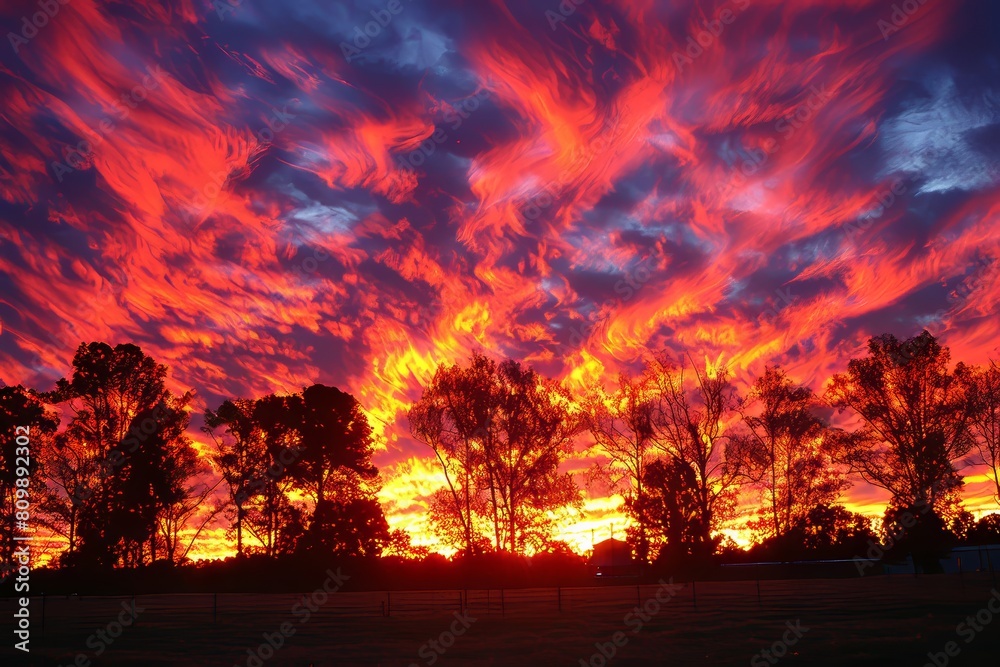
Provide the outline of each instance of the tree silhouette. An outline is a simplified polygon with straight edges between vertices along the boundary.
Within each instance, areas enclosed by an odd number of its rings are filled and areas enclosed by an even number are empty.
[[[862,515],[851,512],[839,505],[822,504],[813,507],[805,514],[797,518],[788,530],[778,535],[766,538],[751,548],[750,552],[754,558],[769,560],[793,560],[807,558],[850,558],[867,551],[871,543],[879,541],[872,528],[871,520]]]
[[[1000,514],[993,513],[984,516],[972,525],[967,533],[966,538],[969,543],[977,545],[982,544],[995,544],[1000,543]]]
[[[186,481],[197,469],[197,457],[184,433],[189,420],[185,409],[191,394],[176,399],[165,387],[166,368],[144,354],[136,345],[124,344],[112,347],[104,343],[81,344],[74,357],[72,379],[61,379],[46,398],[65,405],[73,416],[65,431],[57,436],[50,458],[55,459],[52,477],[64,494],[54,498],[55,516],[70,518],[72,539],[69,558],[100,565],[136,565],[156,559],[162,542],[157,531],[158,521],[168,508],[184,500],[187,493]]]
[[[986,466],[995,488],[995,500],[1000,504],[1000,365],[991,360],[988,366],[982,367],[957,364],[956,375],[964,386],[970,409],[970,429],[975,439],[979,462]]]
[[[610,482],[612,488],[625,487],[623,493],[626,511],[635,523],[629,537],[634,537],[636,555],[642,563],[649,561],[650,539],[640,509],[645,506],[645,491],[644,480],[647,467],[655,460],[653,423],[654,415],[655,387],[648,373],[635,378],[623,373],[618,376],[618,388],[611,393],[599,391],[587,401],[587,424],[595,442],[609,459],[609,466],[596,466]]]
[[[825,553],[834,555],[839,548],[841,557],[857,554],[873,535],[871,520],[863,515],[852,512],[840,505],[820,504],[809,510],[807,514],[799,518],[794,525],[791,532],[801,534],[801,543],[806,551]]]
[[[704,561],[714,553],[718,543],[717,538],[711,537],[711,528],[708,524],[709,518],[705,513],[694,467],[676,458],[666,458],[654,461],[645,468],[643,481],[646,492],[638,502],[636,507],[640,522],[656,532],[662,539],[656,540],[661,547],[655,561],[669,569],[677,569]]]
[[[737,484],[743,475],[741,458],[727,456],[728,437],[724,432],[724,423],[737,407],[737,396],[725,367],[703,372],[694,369],[695,382],[689,387],[683,369],[665,355],[649,358],[645,371],[656,388],[653,427],[656,447],[676,465],[690,467],[693,476],[677,467],[671,478],[684,480],[684,484],[692,484],[697,502],[698,516],[695,525],[699,531],[700,550],[712,553],[716,544],[712,534],[724,520],[734,514]],[[677,488],[676,493],[686,494],[689,490]],[[686,499],[677,503],[679,507],[686,507]]]
[[[390,532],[390,538],[389,543],[383,555],[409,559],[419,560],[427,557],[430,553],[429,549],[423,546],[413,545],[411,536],[406,530],[400,529],[395,529]]]
[[[474,354],[468,370],[453,366],[440,370],[410,414],[410,431],[434,450],[446,477],[448,496],[438,496],[433,514],[444,538],[455,535],[454,526],[461,526],[462,543],[467,553],[476,553],[481,547],[476,522],[484,522],[492,529],[494,549],[519,554],[530,548],[538,548],[547,542],[558,511],[579,504],[579,491],[570,475],[560,472],[559,465],[571,451],[573,438],[580,428],[580,419],[569,411],[569,397],[558,385],[517,362],[508,359],[498,364],[482,355]]]
[[[255,489],[250,502],[246,507],[245,526],[250,535],[259,542],[260,546],[247,548],[247,552],[260,553],[268,557],[292,554],[300,547],[306,524],[306,513],[303,503],[292,501],[289,495],[292,489],[289,479],[267,477],[262,480],[261,485]]]
[[[42,456],[58,426],[58,416],[47,408],[40,399],[21,385],[0,387],[0,465],[0,553],[3,563],[10,563],[15,543],[13,537],[15,533],[18,509],[17,501],[27,502],[29,507],[44,507],[46,489],[39,465]],[[28,480],[28,487],[19,486],[18,479],[23,477]],[[32,530],[36,527],[29,521],[27,529]],[[23,470],[27,475],[18,475]],[[28,531],[18,530],[22,534]]]
[[[825,395],[831,404],[842,412],[849,409],[861,419],[861,427],[840,437],[835,451],[838,460],[848,465],[866,481],[891,492],[891,508],[902,510],[926,506],[945,517],[958,512],[958,494],[963,482],[952,463],[969,453],[975,441],[969,429],[969,405],[961,383],[949,369],[949,350],[940,346],[931,334],[925,331],[918,336],[902,342],[889,334],[873,337],[868,344],[869,356],[849,361],[847,373],[835,375]]]
[[[272,459],[278,460],[284,450],[295,446],[297,455],[284,469],[289,481],[312,501],[312,512],[300,546],[304,549],[324,552],[377,555],[388,542],[388,526],[376,495],[379,488],[378,470],[371,462],[374,446],[372,430],[360,405],[354,397],[333,387],[316,384],[290,396],[269,396],[261,400],[254,413],[265,434],[265,440]]]
[[[573,439],[580,427],[579,419],[569,411],[569,395],[554,382],[538,375],[535,371],[512,360],[506,360],[497,366],[496,378],[500,387],[498,409],[487,426],[488,434],[484,440],[484,462],[491,488],[500,505],[500,518],[507,520],[505,529],[510,553],[522,553],[527,546],[540,547],[548,541],[555,511],[580,503],[580,492],[569,474],[560,472],[559,465],[572,451]]]
[[[780,368],[766,367],[764,373],[758,377],[740,408],[746,432],[732,441],[731,455],[742,460],[745,471],[764,491],[766,506],[760,509],[761,520],[751,523],[765,538],[779,536],[800,525],[815,507],[832,504],[847,484],[823,450],[824,440],[829,441],[827,424],[814,413],[815,399],[811,390],[806,387],[795,386]]]
[[[960,507],[961,479],[953,463],[976,447],[1000,495],[997,445],[1000,434],[1000,368],[959,365],[950,372],[948,350],[926,332],[902,343],[888,334],[870,339],[868,357],[851,360],[845,373],[833,377],[825,397],[835,408],[857,415],[860,425],[850,432],[831,428],[817,415],[811,390],[794,385],[779,368],[767,367],[741,402],[724,367],[689,373],[665,355],[650,358],[638,378],[621,373],[614,391],[599,389],[577,404],[560,385],[518,362],[474,354],[468,366],[442,366],[407,415],[412,435],[433,449],[446,483],[429,497],[428,515],[440,539],[465,554],[551,550],[554,524],[580,503],[580,490],[562,467],[581,431],[588,430],[607,461],[603,473],[622,494],[632,524],[627,530],[640,558],[680,567],[705,562],[720,549],[719,526],[734,515],[739,481],[749,479],[763,489],[766,503],[754,525],[764,539],[757,552],[783,557],[856,553],[872,538],[868,520],[832,504],[846,484],[832,464],[840,463],[893,494],[883,523],[887,536],[906,524],[909,531],[894,541],[893,556],[909,552],[928,569],[957,536],[986,540],[996,529],[996,521],[974,522]],[[419,555],[403,531],[391,531],[377,497],[381,481],[373,461],[374,435],[364,411],[353,395],[319,383],[294,394],[230,399],[205,414],[205,432],[216,442],[210,470],[187,438],[190,393],[177,397],[165,389],[167,370],[132,344],[89,343],[77,348],[71,374],[48,393],[36,394],[21,387],[0,387],[0,429],[32,426],[31,496],[41,524],[68,540],[60,563],[133,567],[157,562],[182,563],[207,525],[224,509],[235,534],[237,554]],[[9,556],[15,504],[16,440],[10,436],[0,447],[4,554]],[[70,418],[63,431],[49,405],[56,402]],[[224,481],[225,499],[214,499]],[[743,426],[730,428],[738,413]]]
[[[422,397],[408,412],[408,421],[411,434],[433,450],[444,475],[447,487],[434,495],[431,502],[430,513],[440,535],[448,543],[457,546],[466,554],[480,554],[489,543],[480,530],[480,516],[489,511],[479,494],[485,482],[483,478],[485,442],[497,398],[493,381],[495,366],[487,357],[475,354],[468,369],[456,366],[440,366]],[[493,520],[497,542],[499,546],[499,522],[494,512]]]
[[[203,431],[213,439],[215,448],[212,459],[228,489],[227,506],[235,530],[237,557],[244,556],[244,544],[243,533],[246,520],[247,504],[262,491],[260,481],[266,481],[267,462],[269,457],[266,445],[264,431],[255,417],[256,401],[238,398],[224,401],[216,411],[206,410]]]
[[[108,459],[114,463],[113,467],[93,484],[94,493],[85,502],[80,524],[80,561],[98,564],[133,566],[155,561],[163,555],[164,544],[159,529],[160,522],[170,510],[188,499],[188,479],[199,471],[199,461],[185,433],[188,418],[181,400],[169,404],[164,402],[137,415],[133,423],[135,433],[146,435],[142,440],[131,443],[129,437],[109,453]]]
[[[112,469],[111,461],[100,459],[89,451],[85,442],[67,437],[61,432],[55,436],[50,446],[43,450],[43,475],[46,482],[46,492],[39,507],[42,521],[54,533],[67,539],[67,548],[62,557],[72,559],[79,543],[78,528],[81,511],[85,502],[93,494],[89,484],[101,473]]]
[[[489,552],[494,548],[488,536],[490,528],[489,522],[485,518],[490,514],[490,506],[485,496],[476,489],[473,489],[474,496],[470,505],[462,507],[456,503],[453,489],[441,488],[431,494],[428,504],[428,518],[439,541],[457,548],[460,555],[479,555]],[[473,528],[471,535],[466,528],[470,525],[465,522],[464,510],[469,511]],[[465,486],[457,490],[464,495]]]
[[[165,558],[172,564],[180,564],[186,561],[188,555],[202,532],[224,509],[223,504],[214,499],[214,495],[222,480],[203,479],[210,471],[209,467],[199,460],[193,473],[199,480],[189,479],[183,488],[183,492],[177,495],[175,499],[161,510],[157,519],[157,528],[163,545]],[[187,530],[193,530],[193,535],[185,542],[182,534]]]

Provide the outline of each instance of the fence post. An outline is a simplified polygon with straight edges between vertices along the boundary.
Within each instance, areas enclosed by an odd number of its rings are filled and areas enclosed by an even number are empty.
[[[458,596],[459,612],[463,612],[463,599],[462,592],[460,589],[458,592]]]
[[[693,605],[696,609],[697,605],[696,592],[696,581],[692,579],[691,585],[692,583],[692,597]]]
[[[133,592],[131,603],[131,607],[132,625],[135,625],[136,621],[136,610],[135,612],[136,606],[135,595]]]
[[[487,614],[491,616],[491,610],[490,593],[490,589],[487,589]]]
[[[561,600],[561,587],[557,586],[557,609],[560,613],[562,611]]]
[[[386,604],[386,616],[389,617],[391,616],[391,592],[387,591]]]
[[[640,589],[640,585],[637,584],[636,588],[637,602],[637,606],[642,607]]]
[[[504,589],[502,588],[500,589],[501,595],[501,608],[502,616],[505,616],[505,604]]]

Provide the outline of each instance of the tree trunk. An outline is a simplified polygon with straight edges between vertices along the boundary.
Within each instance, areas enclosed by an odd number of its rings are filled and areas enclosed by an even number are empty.
[[[244,517],[244,512],[242,504],[238,504],[237,507],[237,557],[240,558],[243,556],[243,549],[242,528]]]

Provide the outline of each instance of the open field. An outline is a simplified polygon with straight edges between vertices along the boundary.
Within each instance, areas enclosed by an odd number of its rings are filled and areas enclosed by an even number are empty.
[[[596,652],[595,642],[611,646],[615,632],[621,645],[607,665],[769,665],[758,652],[789,636],[787,622],[798,623],[801,635],[779,664],[824,665],[925,665],[929,652],[942,653],[952,640],[961,652],[947,664],[996,666],[1000,652],[1000,619],[960,635],[955,626],[987,607],[995,584],[988,574],[760,582],[760,601],[755,581],[689,583],[644,620],[633,612],[638,603],[654,599],[659,586],[507,590],[501,591],[352,592],[334,593],[306,618],[301,595],[157,595],[136,597],[137,619],[95,659],[95,651],[105,643],[93,633],[119,618],[128,618],[132,598],[47,598],[44,629],[40,628],[41,600],[33,600],[31,659],[20,661],[6,639],[0,658],[2,664],[69,665],[80,652],[97,665],[247,665],[249,648],[256,648],[285,623],[294,631],[265,665],[365,666],[454,665],[574,665],[586,664]],[[449,626],[462,633],[440,654],[425,643],[449,632]],[[0,600],[3,617],[10,619],[12,600]],[[454,617],[464,608],[467,629]],[[589,664],[603,665],[599,656]]]

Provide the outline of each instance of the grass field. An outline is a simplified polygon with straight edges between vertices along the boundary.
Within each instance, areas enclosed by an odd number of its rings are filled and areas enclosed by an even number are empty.
[[[70,665],[80,653],[93,665],[248,665],[247,649],[264,643],[263,633],[280,633],[281,623],[294,630],[269,660],[250,660],[249,665],[381,666],[438,665],[560,665],[603,664],[595,642],[616,651],[606,665],[914,665],[929,664],[928,651],[952,665],[1000,666],[1000,615],[970,636],[971,628],[960,635],[955,629],[965,618],[987,608],[995,584],[988,574],[760,582],[759,602],[756,581],[690,583],[644,620],[633,612],[636,605],[655,598],[657,585],[567,589],[506,590],[500,591],[446,591],[395,593],[334,592],[306,619],[300,596],[286,595],[186,595],[138,596],[135,623],[106,645],[95,632],[120,617],[128,620],[131,598],[48,598],[45,603],[45,627],[40,628],[40,600],[33,600],[31,654],[26,660],[5,641],[0,664]],[[784,637],[797,640],[780,659],[760,655]],[[426,643],[436,638],[448,643],[450,627],[462,633],[441,654]],[[14,605],[10,599],[0,601],[4,618],[9,619]],[[947,642],[955,642],[957,657],[944,654]],[[798,620],[801,639],[787,629]],[[465,609],[465,625],[455,619],[460,607]]]

